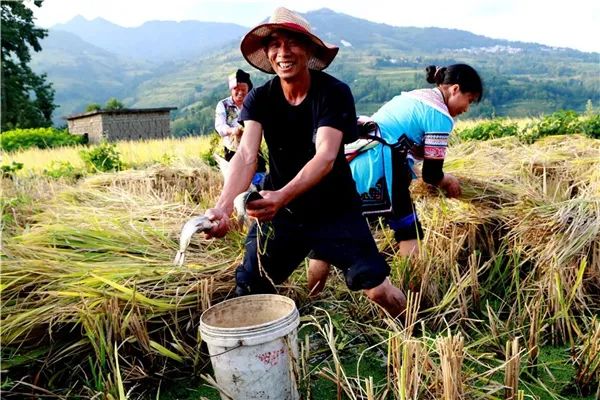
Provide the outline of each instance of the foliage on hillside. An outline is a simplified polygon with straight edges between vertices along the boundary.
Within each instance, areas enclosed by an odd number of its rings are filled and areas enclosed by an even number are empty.
[[[483,102],[464,117],[489,117],[496,116],[527,117],[550,113],[560,109],[583,110],[588,99],[598,106],[600,102],[600,82],[597,75],[598,53],[585,53],[569,49],[556,49],[537,44],[493,39],[458,30],[434,28],[403,28],[375,23],[326,10],[319,10],[305,14],[316,30],[341,47],[339,54],[327,71],[349,84],[355,95],[359,112],[368,115],[401,91],[426,86],[423,69],[429,64],[444,65],[459,62],[469,63],[482,73],[486,92]],[[183,41],[172,44],[167,35],[147,36],[133,42],[130,36],[117,41],[107,39],[113,35],[135,35],[135,30],[114,26],[106,27],[106,35],[98,35],[92,44],[71,33],[55,30],[44,42],[44,52],[35,56],[36,70],[45,70],[58,89],[57,98],[63,115],[82,111],[88,102],[105,102],[109,97],[122,98],[135,107],[176,106],[180,109],[214,107],[212,89],[223,87],[221,98],[227,93],[224,83],[228,74],[238,68],[249,69],[256,84],[268,77],[249,67],[239,52],[239,30],[222,42],[218,50],[200,54],[196,51],[197,37],[186,47]],[[150,53],[167,46],[183,52],[180,60],[170,57],[168,62],[146,61],[129,55]],[[183,26],[165,22],[153,28],[172,32]],[[81,33],[94,25],[91,21],[79,21],[79,26],[70,31]],[[188,128],[195,123],[192,116],[182,114],[180,124]],[[127,59],[114,53],[128,54]],[[126,48],[135,42],[135,48]],[[73,76],[82,77],[75,82]]]
[[[578,115],[575,111],[569,110],[562,110],[541,118],[532,120],[521,128],[517,123],[509,120],[498,118],[479,122],[467,127],[461,129],[457,129],[454,135],[459,140],[487,140],[511,136],[516,136],[523,142],[531,143],[543,137],[552,135],[575,134],[584,134],[592,138],[600,138],[600,114],[590,114]]]

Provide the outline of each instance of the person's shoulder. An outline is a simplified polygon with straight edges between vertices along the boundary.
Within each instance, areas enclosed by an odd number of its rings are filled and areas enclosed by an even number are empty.
[[[279,80],[277,76],[276,76],[271,79],[267,80],[266,82],[259,86],[254,87],[250,93],[254,92],[258,94],[266,93],[271,92],[272,88],[276,87],[279,82]]]
[[[346,83],[331,75],[325,72],[312,70],[313,78],[317,80],[321,84],[326,86],[330,86],[349,87]]]
[[[351,91],[349,86],[346,83],[331,75],[322,71],[313,71],[313,77],[320,87],[325,90],[333,93],[336,95],[351,95]]]
[[[250,99],[251,102],[257,102],[255,101],[263,102],[273,97],[272,95],[277,86],[278,82],[277,77],[274,78],[267,81],[263,84],[259,86],[255,86],[248,94],[246,97],[246,100]]]
[[[218,101],[216,106],[217,112],[220,108],[221,110],[229,106],[233,101],[231,97],[232,96],[229,96]]]

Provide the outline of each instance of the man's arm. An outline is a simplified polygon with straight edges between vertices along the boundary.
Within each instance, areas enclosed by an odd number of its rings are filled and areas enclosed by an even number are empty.
[[[205,214],[210,220],[218,223],[217,226],[207,233],[207,237],[221,237],[225,235],[229,229],[229,216],[233,210],[233,200],[240,193],[246,190],[249,186],[256,169],[257,156],[262,138],[262,128],[261,124],[255,121],[245,121],[245,130],[238,148],[234,156],[230,161],[229,167],[222,192],[214,208],[207,210]]]
[[[260,191],[264,199],[254,201],[248,204],[247,209],[249,216],[254,217],[262,221],[267,221],[272,219],[278,211],[300,195],[319,183],[332,169],[340,148],[342,142],[343,134],[340,130],[330,127],[323,126],[318,128],[316,136],[316,153],[289,183],[279,190],[275,191]]]

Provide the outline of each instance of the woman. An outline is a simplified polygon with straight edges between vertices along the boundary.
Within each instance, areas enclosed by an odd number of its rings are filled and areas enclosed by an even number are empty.
[[[223,139],[225,158],[228,162],[235,153],[239,140],[243,131],[243,127],[238,122],[245,97],[252,88],[252,84],[249,74],[239,68],[236,73],[228,76],[228,83],[231,95],[219,101],[216,107],[215,114],[215,129]]]
[[[443,165],[448,143],[448,138],[454,124],[453,118],[467,111],[471,103],[480,101],[483,94],[483,87],[481,79],[475,69],[465,64],[455,64],[447,67],[430,66],[426,68],[426,79],[428,83],[436,84],[435,88],[420,89],[402,93],[385,104],[372,116],[372,120],[378,124],[380,137],[389,144],[396,144],[404,134],[409,139],[412,146],[409,153],[407,163],[399,163],[390,146],[379,144],[357,155],[350,163],[352,173],[357,185],[357,190],[365,204],[375,204],[368,215],[384,216],[388,226],[394,230],[399,249],[399,254],[403,256],[418,256],[418,240],[424,236],[411,199],[409,189],[410,182],[415,176],[412,167],[415,161],[423,160],[422,177],[424,181],[442,189],[448,197],[458,197],[461,192],[459,181],[453,175],[443,172]],[[323,261],[311,259],[309,264],[308,284],[312,294],[322,291],[330,266]]]
[[[245,98],[252,89],[253,85],[250,78],[250,74],[238,68],[237,72],[228,76],[228,84],[230,91],[230,96],[223,99],[218,102],[215,110],[215,129],[221,136],[224,148],[224,159],[229,162],[235,153],[240,142],[243,131],[243,126],[239,120]],[[252,184],[259,188],[262,183],[266,170],[266,162],[261,152],[257,161],[257,166],[256,173],[253,179]]]

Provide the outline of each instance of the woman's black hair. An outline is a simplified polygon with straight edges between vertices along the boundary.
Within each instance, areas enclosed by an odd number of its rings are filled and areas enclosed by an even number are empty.
[[[454,64],[447,67],[438,67],[434,65],[431,65],[426,68],[426,79],[428,83],[439,85],[448,84],[458,84],[462,93],[469,93],[478,94],[476,101],[479,102],[483,96],[483,86],[481,78],[475,69],[466,64]]]

